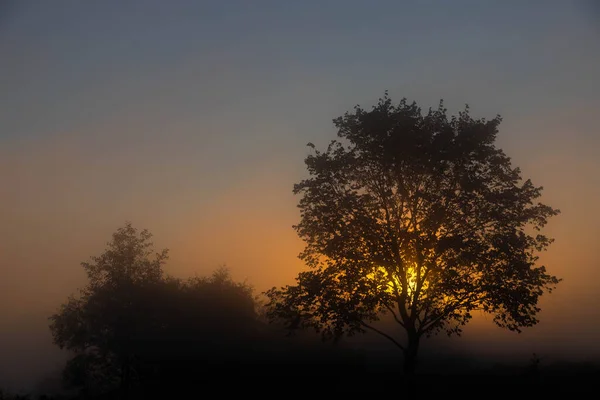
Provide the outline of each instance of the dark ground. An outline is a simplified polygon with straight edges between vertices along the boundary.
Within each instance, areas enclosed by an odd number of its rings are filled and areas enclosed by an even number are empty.
[[[489,396],[556,395],[583,395],[595,396],[600,389],[600,366],[587,363],[547,365],[536,369],[531,365],[523,367],[498,365],[492,368],[455,373],[451,371],[443,373],[418,373],[412,380],[403,377],[398,366],[380,364],[365,366],[355,360],[340,363],[325,361],[321,363],[304,362],[273,365],[255,364],[241,364],[207,368],[184,368],[191,372],[134,385],[126,394],[123,390],[116,389],[107,393],[87,396],[74,394],[59,396],[49,396],[45,399],[118,399],[122,398],[139,399],[161,399],[215,397],[227,397],[234,395],[294,398],[298,397],[317,398],[323,395],[367,395],[388,394],[396,396],[409,395],[429,396],[435,394],[452,394],[461,395],[476,394]],[[43,398],[31,395],[28,399]],[[6,395],[2,400],[14,398]]]

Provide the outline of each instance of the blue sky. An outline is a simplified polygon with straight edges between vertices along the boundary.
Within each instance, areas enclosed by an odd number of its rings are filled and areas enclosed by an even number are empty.
[[[98,125],[132,113],[157,122],[174,119],[194,122],[199,131],[198,121],[250,114],[302,126],[359,102],[369,102],[387,88],[394,94],[433,103],[442,96],[453,105],[468,102],[487,113],[527,114],[532,110],[560,108],[572,101],[595,101],[594,73],[599,62],[598,32],[586,2],[542,1],[374,1],[302,1],[227,1],[223,2],[183,1],[152,1],[54,2],[26,1],[8,2],[0,31],[3,85],[1,100],[2,139],[34,139]]]
[[[152,231],[159,246],[172,248],[173,274],[205,273],[225,261],[236,278],[247,278],[260,289],[289,282],[302,266],[295,257],[302,246],[291,228],[298,218],[291,186],[303,176],[307,141],[323,145],[336,135],[330,121],[358,103],[369,108],[387,88],[394,99],[406,97],[426,108],[443,99],[452,113],[467,103],[476,117],[504,116],[498,142],[535,183],[546,186],[546,201],[564,212],[548,229],[557,241],[545,258],[551,271],[566,278],[560,290],[547,299],[549,322],[522,340],[525,348],[542,336],[577,344],[569,334],[579,334],[579,343],[592,343],[600,332],[595,304],[599,276],[596,255],[600,218],[594,211],[600,202],[600,133],[596,116],[600,107],[600,9],[590,1],[531,0],[381,1],[20,1],[0,3],[0,199],[0,304],[22,304],[20,308],[0,308],[0,323],[12,324],[11,339],[0,343],[0,351],[31,349],[31,362],[43,351],[31,344],[50,340],[23,333],[26,328],[46,325],[45,317],[83,281],[79,262],[100,251],[111,233],[127,219]],[[19,369],[0,362],[0,370],[20,379],[33,369],[25,360]]]

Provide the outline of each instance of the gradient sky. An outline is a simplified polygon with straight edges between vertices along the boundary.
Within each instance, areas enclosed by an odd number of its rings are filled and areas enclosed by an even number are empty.
[[[325,144],[336,135],[331,120],[358,103],[369,108],[387,88],[394,99],[406,97],[426,108],[443,99],[452,113],[468,102],[475,117],[504,116],[498,143],[534,182],[545,187],[544,201],[563,211],[547,228],[557,241],[543,257],[550,271],[565,279],[556,292],[542,300],[542,324],[518,336],[495,329],[489,319],[479,318],[459,343],[488,352],[512,349],[569,356],[600,353],[597,339],[600,335],[600,262],[598,258],[600,231],[600,131],[597,120],[600,104],[600,8],[587,1],[466,1],[55,1],[2,1],[0,9],[0,383],[29,384],[55,366],[56,353],[47,330],[47,318],[67,296],[85,283],[80,262],[102,251],[112,232],[127,220],[154,233],[157,246],[172,249],[167,272],[179,276],[208,273],[221,263],[227,263],[236,279],[247,279],[259,290],[291,282],[303,265],[295,258],[303,246],[290,226],[299,220],[291,185],[304,176],[305,143]]]

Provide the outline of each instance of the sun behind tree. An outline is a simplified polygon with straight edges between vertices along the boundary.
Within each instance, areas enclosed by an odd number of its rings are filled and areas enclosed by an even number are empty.
[[[543,189],[521,178],[520,169],[512,167],[510,158],[494,145],[501,117],[490,120],[472,118],[467,108],[456,116],[449,117],[441,101],[438,109],[423,113],[417,105],[404,99],[395,105],[387,94],[369,112],[356,105],[354,111],[334,120],[340,140],[331,142],[323,153],[310,144],[314,152],[305,161],[310,177],[294,185],[294,193],[300,195],[301,222],[294,228],[307,245],[299,257],[312,269],[298,275],[296,285],[268,290],[270,319],[287,319],[292,327],[314,327],[328,339],[373,330],[403,349],[406,374],[414,374],[420,338],[441,332],[459,334],[475,309],[493,314],[496,325],[515,331],[537,324],[538,298],[546,291],[551,291],[559,281],[542,266],[537,266],[538,254],[553,241],[539,232],[558,211],[537,201]],[[373,325],[383,313],[390,313],[406,333],[406,340],[384,332]]]

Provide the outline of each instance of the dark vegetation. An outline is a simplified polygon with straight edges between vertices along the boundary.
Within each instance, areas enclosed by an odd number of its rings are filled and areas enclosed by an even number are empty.
[[[168,257],[166,250],[154,252],[149,231],[139,231],[128,223],[113,234],[113,238],[104,253],[82,264],[88,275],[89,283],[79,294],[70,298],[50,320],[55,344],[73,353],[64,370],[63,376],[66,387],[84,397],[95,397],[104,393],[117,392],[122,395],[136,396],[194,390],[197,386],[210,387],[223,384],[225,378],[234,380],[238,377],[269,377],[289,378],[297,374],[312,376],[324,375],[333,370],[350,374],[358,370],[361,358],[352,352],[300,339],[290,340],[283,329],[266,323],[261,316],[261,309],[251,287],[246,284],[234,282],[223,267],[210,276],[182,280],[166,276],[162,268]]]
[[[538,301],[543,292],[551,292],[561,280],[547,273],[545,266],[537,265],[539,253],[554,241],[540,231],[558,211],[540,202],[542,188],[523,178],[521,172],[495,143],[501,119],[473,119],[468,108],[454,116],[449,116],[441,101],[437,109],[424,112],[415,104],[403,100],[395,105],[387,94],[370,111],[356,106],[354,111],[334,120],[339,135],[323,152],[308,144],[315,151],[304,160],[310,176],[293,187],[300,196],[301,221],[294,229],[307,245],[300,257],[312,270],[298,274],[297,284],[269,291],[269,318],[287,321],[290,328],[313,327],[327,339],[369,331],[377,332],[404,352],[404,374],[415,374],[418,352],[422,339],[443,332],[449,335],[459,334],[476,309],[492,314],[497,325],[518,332],[537,323]],[[401,330],[383,331],[373,325],[384,314],[391,314]]]
[[[55,343],[73,354],[63,371],[64,391],[35,397],[0,392],[0,399],[117,399],[175,398],[219,394],[289,393],[293,395],[395,393],[399,390],[425,390],[429,393],[446,393],[450,389],[462,384],[463,391],[476,393],[479,387],[493,387],[496,393],[511,393],[516,390],[548,391],[554,393],[579,393],[589,389],[600,371],[593,365],[581,364],[545,365],[537,356],[519,365],[498,366],[481,370],[448,364],[447,369],[433,371],[425,368],[408,382],[402,372],[402,364],[385,357],[367,357],[365,352],[348,345],[344,340],[325,342],[303,330],[290,335],[287,327],[266,321],[264,307],[247,284],[233,281],[225,268],[218,269],[210,276],[182,280],[167,276],[161,268],[167,257],[167,252],[155,253],[150,242],[151,235],[127,224],[116,231],[104,253],[83,264],[89,276],[89,284],[65,303],[50,320]]]
[[[266,304],[247,284],[234,281],[223,267],[210,276],[181,279],[166,275],[164,268],[169,252],[154,250],[149,231],[139,231],[129,223],[117,230],[103,253],[83,264],[89,283],[61,306],[49,321],[55,344],[72,355],[63,372],[64,391],[44,398],[131,399],[271,394],[280,397],[318,397],[324,394],[462,394],[492,388],[494,394],[518,395],[525,389],[537,393],[581,393],[592,388],[600,370],[592,365],[546,365],[537,355],[520,365],[478,369],[449,364],[437,372],[416,364],[420,340],[439,332],[458,334],[477,308],[495,315],[497,325],[516,331],[537,324],[538,298],[560,281],[537,264],[537,254],[552,242],[539,231],[557,211],[537,201],[542,189],[523,179],[508,157],[494,145],[500,118],[488,121],[471,119],[467,111],[449,119],[443,106],[423,114],[417,106],[403,101],[395,106],[386,95],[370,112],[360,108],[335,120],[340,139],[322,152],[316,151],[305,160],[311,176],[294,187],[300,198],[301,221],[295,228],[308,245],[301,257],[312,269],[299,275],[297,285],[267,291]],[[346,336],[367,331],[378,333],[401,349],[397,358],[379,358],[348,344]],[[386,333],[377,320],[386,312],[404,331],[404,336]],[[0,400],[28,397],[0,392]],[[321,336],[299,328],[314,327]]]

